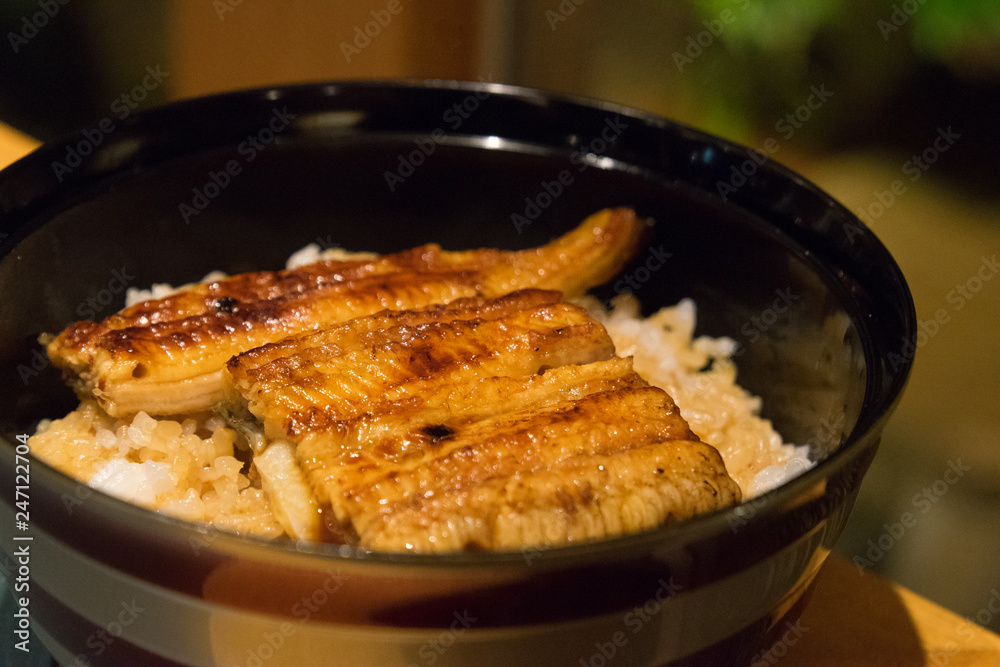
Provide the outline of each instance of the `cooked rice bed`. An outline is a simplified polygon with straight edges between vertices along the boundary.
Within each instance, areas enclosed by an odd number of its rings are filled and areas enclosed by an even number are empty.
[[[743,491],[744,500],[757,496],[781,484],[813,465],[808,459],[808,448],[785,444],[770,422],[760,417],[761,400],[736,384],[737,369],[731,358],[737,348],[735,341],[725,338],[693,337],[696,320],[696,309],[693,300],[684,299],[675,306],[662,309],[647,318],[641,318],[639,301],[628,293],[613,299],[611,312],[606,312],[598,301],[589,297],[582,301],[594,317],[604,324],[614,343],[618,356],[634,356],[634,369],[650,383],[663,389],[674,398],[690,428],[705,442],[717,448],[725,461],[727,470]]]
[[[91,486],[127,501],[183,519],[207,524],[239,533],[278,536],[282,531],[272,514],[263,492],[243,473],[244,463],[234,456],[235,432],[224,425],[218,417],[186,418],[181,421],[152,418],[140,411],[132,420],[115,420],[102,411],[93,401],[85,401],[65,418],[40,424],[38,431],[29,441],[33,454],[42,461]]]
[[[177,420],[152,418],[140,411],[132,420],[114,420],[91,401],[86,401],[63,419],[42,423],[29,443],[36,457],[91,486],[131,502],[186,520],[207,524],[236,533],[275,537],[283,533],[258,482],[252,482],[233,446],[246,447],[218,416],[203,415]],[[634,356],[634,369],[652,384],[671,394],[694,433],[720,451],[730,475],[739,484],[745,500],[761,494],[810,467],[807,448],[784,443],[769,421],[760,417],[761,400],[736,385],[735,342],[725,338],[693,338],[696,315],[693,301],[687,300],[641,319],[638,302],[631,294],[615,298],[611,312],[605,312],[598,300],[587,297],[580,302],[607,328],[619,356]]]

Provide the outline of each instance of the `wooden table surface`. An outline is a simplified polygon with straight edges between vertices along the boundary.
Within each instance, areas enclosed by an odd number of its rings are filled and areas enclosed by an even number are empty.
[[[801,640],[790,648],[780,664],[786,667],[828,667],[867,666],[1000,667],[1000,637],[902,587],[868,572],[862,573],[851,562],[832,554],[823,567],[813,596],[799,621]]]
[[[780,664],[784,667],[845,667],[849,666],[936,667],[1000,667],[1000,637],[965,619],[899,586],[868,572],[862,573],[850,563],[833,554],[824,566],[812,598],[796,628],[799,637],[789,646],[777,647],[763,664]],[[0,122],[0,169],[28,153],[38,144],[32,139]]]

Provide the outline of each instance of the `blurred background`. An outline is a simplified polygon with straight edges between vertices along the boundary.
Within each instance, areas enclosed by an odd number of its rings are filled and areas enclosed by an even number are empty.
[[[879,573],[997,632],[1000,614],[986,612],[1000,595],[1000,290],[1000,179],[996,159],[1000,142],[1000,3],[992,0],[644,0],[616,4],[594,0],[397,0],[249,2],[242,0],[184,0],[132,3],[109,0],[6,0],[0,8],[0,120],[41,141],[171,100],[245,87],[323,79],[412,78],[481,80],[530,86],[620,102],[737,140],[802,173],[855,211],[888,246],[910,281],[923,331],[909,387],[891,423],[838,551],[846,560]],[[901,531],[901,517],[912,514],[916,522]]]

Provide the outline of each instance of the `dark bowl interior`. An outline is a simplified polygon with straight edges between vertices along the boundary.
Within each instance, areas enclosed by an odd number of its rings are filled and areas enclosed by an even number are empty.
[[[544,243],[604,206],[628,206],[652,220],[647,247],[614,279],[594,292],[604,299],[626,289],[637,293],[647,313],[688,296],[698,303],[698,333],[737,340],[740,384],[763,399],[763,412],[789,442],[808,443],[819,465],[787,485],[740,507],[641,535],[541,552],[420,557],[365,554],[332,545],[273,545],[207,531],[91,492],[37,461],[32,463],[32,528],[59,558],[39,556],[36,622],[57,654],[145,665],[196,660],[158,645],[153,614],[129,627],[99,658],[85,644],[124,594],[100,593],[107,602],[85,602],[66,569],[100,564],[100,572],[144,583],[153,599],[165,591],[221,609],[296,622],[295,597],[321,587],[332,568],[344,575],[337,603],[309,614],[307,624],[390,632],[450,628],[457,610],[471,610],[476,627],[434,658],[437,664],[490,664],[483,650],[520,664],[580,664],[603,638],[580,635],[593,618],[619,624],[670,584],[678,589],[617,653],[630,664],[748,660],[783,617],[794,612],[844,524],[883,427],[909,373],[915,316],[904,278],[884,247],[855,217],[805,180],[739,146],[637,111],[508,87],[475,84],[338,83],[250,91],[184,102],[132,116],[109,133],[72,135],[46,145],[0,175],[0,287],[0,415],[3,488],[14,487],[14,437],[72,409],[77,401],[40,354],[36,337],[78,319],[102,318],[123,306],[125,286],[189,282],[214,269],[234,272],[280,267],[291,252],[309,243],[386,253],[433,241],[454,249],[481,247],[522,248]],[[185,630],[197,652],[223,660],[217,631],[201,627],[202,612],[189,610]],[[389,662],[429,664],[406,651],[427,645],[411,639]],[[548,638],[528,652],[524,633]]]

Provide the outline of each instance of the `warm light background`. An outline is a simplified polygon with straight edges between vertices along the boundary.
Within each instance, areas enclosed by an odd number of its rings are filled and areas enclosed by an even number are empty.
[[[973,619],[1000,585],[1000,277],[985,268],[980,290],[959,309],[951,290],[974,279],[984,261],[1000,255],[1000,200],[996,162],[1000,101],[1000,5],[989,0],[912,2],[915,12],[893,18],[893,2],[768,0],[641,1],[614,4],[597,0],[361,1],[356,2],[216,0],[133,3],[79,0],[67,6],[15,53],[8,37],[0,47],[0,119],[44,139],[88,124],[108,114],[114,100],[140,83],[146,67],[159,65],[170,75],[140,106],[249,86],[338,78],[400,77],[484,80],[528,85],[611,100],[671,117],[759,148],[768,137],[780,139],[774,159],[795,168],[868,219],[908,276],[921,321],[943,308],[948,319],[920,348],[909,388],[890,426],[838,551],[849,560],[862,555],[907,511],[919,518],[874,565],[874,569]],[[903,170],[908,159],[930,147],[940,129],[950,128],[961,137],[915,182]],[[825,86],[832,94],[790,137],[779,122],[807,101],[813,86]],[[970,469],[924,513],[915,498],[959,461]],[[34,1],[14,0],[0,10],[4,36],[20,29],[22,18],[38,11]],[[343,50],[374,17],[392,17],[349,61]],[[896,179],[907,188],[880,212],[875,205]],[[1000,613],[989,624],[1000,630]]]

